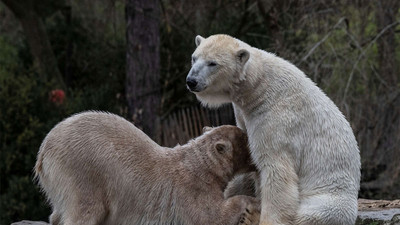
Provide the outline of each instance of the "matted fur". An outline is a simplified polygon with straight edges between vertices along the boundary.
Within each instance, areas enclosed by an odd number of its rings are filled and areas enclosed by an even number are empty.
[[[305,74],[292,64],[268,52],[252,47],[241,41],[226,35],[214,35],[205,39],[200,36],[196,37],[197,48],[192,56],[192,68],[187,76],[189,88],[204,105],[216,107],[226,103],[233,103],[237,124],[241,128],[247,131],[252,158],[260,172],[261,206],[261,224],[346,225],[354,224],[357,214],[357,197],[360,179],[360,157],[358,147],[350,125],[336,106]]]
[[[225,199],[222,193],[228,182],[236,173],[252,170],[246,136],[238,127],[226,126],[209,129],[201,136],[182,146],[177,146],[173,149],[161,147],[131,123],[116,115],[97,112],[85,112],[71,117],[61,122],[52,129],[43,141],[39,151],[35,171],[41,186],[54,209],[49,221],[53,224],[75,225],[106,224],[115,225],[186,224],[258,224],[258,201],[254,198],[246,196],[237,196]],[[250,216],[254,222],[247,220]]]

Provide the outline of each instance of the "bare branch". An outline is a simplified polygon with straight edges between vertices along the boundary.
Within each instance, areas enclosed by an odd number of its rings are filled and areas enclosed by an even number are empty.
[[[395,21],[394,23],[390,24],[381,30],[375,37],[368,45],[365,49],[363,49],[359,56],[354,64],[349,77],[348,81],[347,81],[343,96],[342,100],[342,104],[345,102],[350,84],[353,78],[355,69],[357,66],[362,57],[364,57],[367,51],[387,30],[399,24],[400,22],[400,21]]]
[[[326,40],[331,34],[342,22],[346,20],[345,16],[339,19],[339,20],[325,36],[311,48],[309,52],[304,56],[298,64],[299,66],[303,62]]]

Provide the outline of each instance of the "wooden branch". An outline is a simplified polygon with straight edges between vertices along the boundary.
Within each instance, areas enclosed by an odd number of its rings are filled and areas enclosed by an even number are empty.
[[[368,45],[366,48],[364,48],[358,57],[355,63],[354,64],[349,77],[346,84],[342,100],[342,104],[345,102],[350,84],[353,78],[355,69],[360,61],[362,57],[364,57],[366,52],[387,30],[399,24],[400,24],[400,21],[395,21],[394,23],[390,24],[381,30],[375,37]]]
[[[299,65],[307,59],[320,45],[326,41],[326,40],[332,33],[342,22],[346,21],[346,19],[345,17],[341,17],[338,22],[334,25],[326,35],[311,48],[307,54],[303,57],[299,63]]]

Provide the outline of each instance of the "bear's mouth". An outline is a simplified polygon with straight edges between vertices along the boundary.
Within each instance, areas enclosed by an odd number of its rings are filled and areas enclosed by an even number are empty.
[[[199,84],[198,85],[190,87],[189,85],[186,85],[187,89],[191,92],[194,93],[198,93],[205,90],[206,88],[205,84],[204,86]]]
[[[190,92],[194,93],[199,92],[201,91],[196,88],[191,88],[187,86],[187,88]]]

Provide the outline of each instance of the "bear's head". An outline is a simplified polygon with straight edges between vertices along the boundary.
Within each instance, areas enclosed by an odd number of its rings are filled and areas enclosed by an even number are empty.
[[[232,102],[231,98],[232,88],[234,84],[239,82],[244,79],[244,68],[250,57],[249,51],[247,50],[250,46],[239,40],[227,35],[214,35],[207,38],[204,38],[198,35],[195,39],[197,47],[192,56],[192,66],[186,80],[187,87],[191,92],[195,93],[197,98],[205,105],[212,107],[217,107],[223,104]]]
[[[224,173],[223,177],[224,176],[231,176],[238,173],[253,171],[256,169],[254,164],[252,162],[248,145],[248,138],[246,134],[239,128],[235,126],[228,125],[225,125],[214,128],[208,127],[203,128],[203,135],[199,139],[200,143],[199,144],[203,146],[207,146],[205,150],[209,158],[212,158],[212,162],[217,162],[220,171]]]

